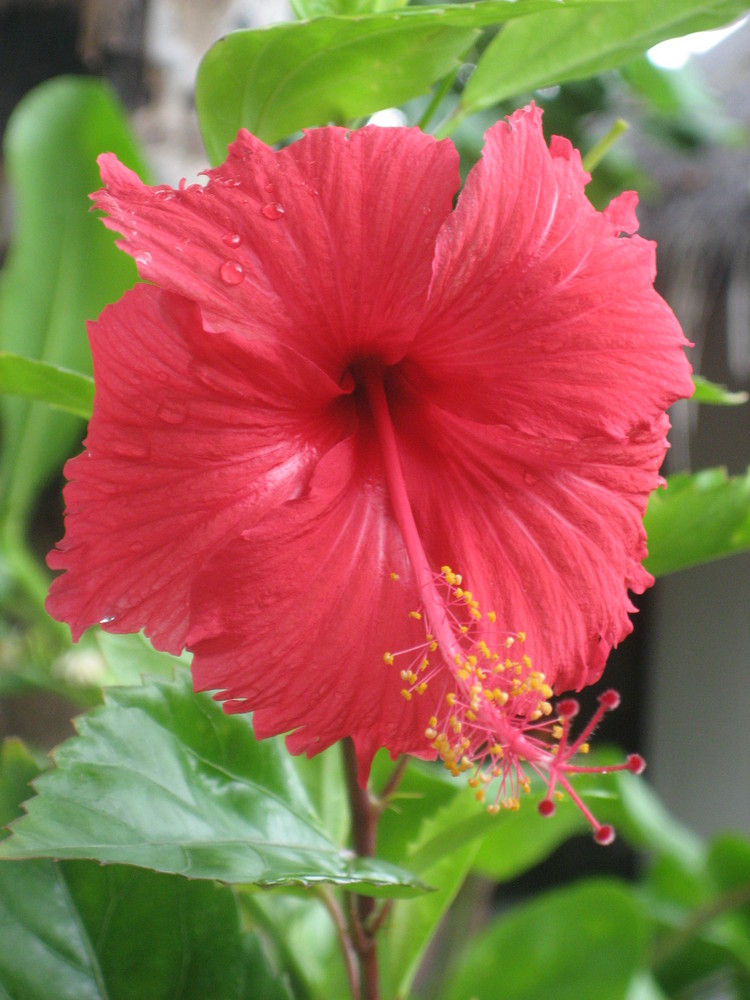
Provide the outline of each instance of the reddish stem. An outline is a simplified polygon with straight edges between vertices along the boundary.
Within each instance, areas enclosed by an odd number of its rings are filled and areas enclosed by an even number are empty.
[[[352,740],[348,738],[342,742],[350,810],[353,847],[359,857],[374,857],[375,853],[377,823],[379,812],[368,791],[359,785],[356,752]],[[379,1000],[378,970],[375,934],[370,924],[376,903],[373,897],[358,895],[351,897],[350,914],[353,946],[358,958],[360,974],[360,1000]]]

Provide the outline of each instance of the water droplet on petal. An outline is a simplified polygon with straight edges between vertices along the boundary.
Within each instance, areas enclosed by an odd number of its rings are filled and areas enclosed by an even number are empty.
[[[265,188],[266,192],[270,193],[274,192],[275,188],[273,183],[270,182],[265,185]]]
[[[150,252],[144,251],[140,251],[134,254],[134,259],[136,263],[140,265],[147,266],[152,262],[152,256]]]
[[[240,234],[236,233],[227,233],[222,236],[223,243],[231,247],[235,248],[240,246],[242,242],[242,238]]]
[[[235,286],[243,282],[244,274],[242,266],[237,261],[225,261],[221,266],[219,271],[221,280],[227,285],[231,286]]]
[[[150,449],[148,443],[143,439],[139,437],[139,439],[124,439],[114,440],[109,443],[109,450],[115,454],[124,458],[138,460],[143,459],[148,457]]]
[[[158,418],[164,422],[174,426],[178,426],[184,423],[187,418],[187,410],[184,404],[177,402],[171,403],[160,406],[157,412]]]
[[[284,209],[282,205],[277,202],[271,202],[263,206],[261,210],[263,215],[269,220],[276,221],[284,215]]]
[[[99,620],[99,625],[104,625],[112,622],[116,619],[114,615],[106,616]]]

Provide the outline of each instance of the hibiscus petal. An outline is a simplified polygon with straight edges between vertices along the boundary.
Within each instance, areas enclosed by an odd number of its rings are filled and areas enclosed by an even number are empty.
[[[632,630],[628,614],[633,608],[626,591],[640,592],[653,581],[640,564],[646,553],[642,516],[648,495],[658,482],[657,470],[665,449],[666,418],[649,430],[641,430],[620,441],[606,435],[577,441],[539,439],[501,426],[473,423],[426,402],[403,397],[394,414],[410,498],[428,556],[435,566],[450,564],[485,609],[497,612],[496,626],[485,625],[497,648],[509,633],[526,632],[526,650],[557,692],[593,683],[600,676],[610,649]]]
[[[290,751],[315,753],[347,735],[355,740],[361,779],[366,780],[373,754],[383,745],[395,756],[403,751],[432,756],[423,732],[444,688],[436,683],[429,698],[404,700],[398,665],[384,663],[384,654],[425,643],[424,625],[408,616],[420,602],[397,526],[390,515],[388,497],[382,486],[377,444],[361,429],[355,437],[338,445],[321,460],[312,479],[309,495],[282,505],[213,557],[195,581],[193,623],[187,642],[194,653],[193,678],[197,690],[218,689],[228,711],[254,711],[254,726],[259,737],[293,731],[288,740]]]
[[[336,128],[314,130],[278,153],[243,130],[230,148],[225,164],[207,172],[208,183],[179,190],[146,187],[110,153],[99,158],[106,189],[96,195],[96,205],[109,215],[104,224],[124,234],[118,244],[136,259],[141,276],[198,301],[209,326],[277,338],[325,368],[337,381],[352,356],[375,353],[390,361],[401,358],[416,329],[430,279],[435,238],[450,210],[458,182],[457,153],[450,142],[439,142],[415,129],[384,129],[373,126],[354,132]]]
[[[205,332],[196,305],[148,285],[138,285],[89,327],[97,389],[85,453],[66,464],[66,536],[49,558],[50,567],[68,571],[54,581],[47,606],[53,616],[69,622],[75,639],[90,625],[101,620],[109,632],[130,632],[144,627],[156,646],[177,653],[183,648],[192,579],[209,553],[263,515],[269,508],[305,489],[315,457],[349,432],[350,420],[336,404],[342,392],[317,368],[284,348]]]
[[[653,289],[654,246],[638,237],[624,238],[618,234],[636,229],[633,193],[619,197],[606,212],[597,213],[586,198],[580,156],[565,140],[557,139],[548,150],[543,139],[540,110],[530,106],[488,130],[482,159],[470,174],[455,211],[438,238],[432,287],[425,318],[408,356],[412,383],[439,398],[454,412],[474,420],[501,423],[526,433],[573,439],[603,432],[618,438],[657,418],[675,399],[691,393],[689,368],[682,351],[685,341],[674,315]]]

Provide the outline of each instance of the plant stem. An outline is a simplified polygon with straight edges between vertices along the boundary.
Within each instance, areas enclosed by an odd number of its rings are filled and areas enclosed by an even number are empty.
[[[359,857],[373,857],[375,853],[377,822],[379,815],[377,805],[373,802],[367,789],[361,788],[358,781],[358,767],[355,748],[351,739],[347,738],[342,743],[348,794],[350,806],[352,838],[354,849]],[[359,967],[359,1000],[379,1000],[378,971],[375,935],[370,925],[370,920],[375,908],[375,899],[367,896],[350,895],[351,943],[357,955]]]
[[[744,883],[726,891],[708,903],[698,908],[691,914],[683,925],[664,935],[657,942],[652,954],[651,965],[655,967],[671,958],[709,923],[715,919],[750,902],[750,883]]]
[[[319,891],[319,897],[327,909],[336,929],[343,955],[347,978],[352,996],[356,1000],[360,1000],[360,976],[357,953],[350,935],[346,918],[337,900],[329,889],[324,888]]]

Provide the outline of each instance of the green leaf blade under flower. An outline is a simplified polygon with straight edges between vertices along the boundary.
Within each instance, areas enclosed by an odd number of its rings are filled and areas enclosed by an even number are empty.
[[[209,697],[193,695],[188,675],[179,674],[175,681],[153,680],[145,687],[113,688],[106,693],[104,705],[78,720],[79,734],[56,751],[56,768],[38,779],[37,796],[25,804],[28,815],[14,823],[13,836],[0,847],[0,857],[78,859],[127,864],[195,878],[264,886],[311,886],[327,882],[374,895],[410,895],[425,888],[415,877],[383,861],[360,859],[338,846],[321,827],[287,752],[279,741],[255,741],[248,716],[226,716]]]
[[[179,995],[184,1000],[203,1000],[207,996],[235,1000],[263,997],[284,1000],[289,995],[273,982],[271,973],[254,939],[241,930],[236,901],[228,888],[123,866],[106,867],[83,861],[56,863],[48,860],[0,861],[0,996],[16,999],[49,997],[53,988],[55,1000],[126,1000],[135,996],[147,1000]],[[20,813],[18,803],[26,795],[26,782],[39,771],[20,742],[8,740],[0,751],[0,823]]]

